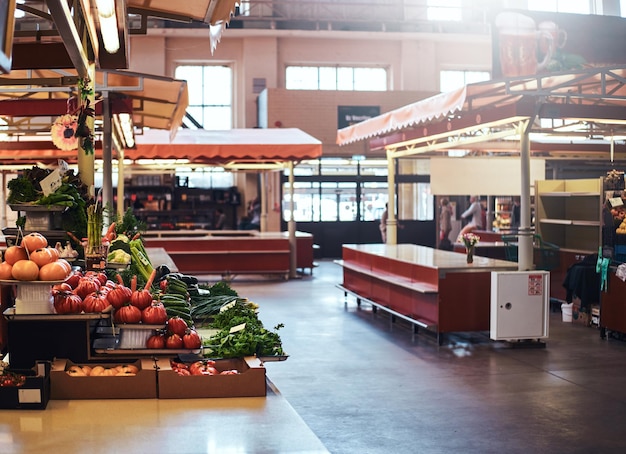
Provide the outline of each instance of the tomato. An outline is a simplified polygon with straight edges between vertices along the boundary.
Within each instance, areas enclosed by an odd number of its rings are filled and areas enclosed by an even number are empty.
[[[77,295],[71,292],[65,291],[61,291],[55,295],[54,294],[53,301],[54,307],[57,314],[62,314],[81,313],[84,307],[82,299]]]
[[[41,248],[31,252],[30,255],[30,260],[34,261],[40,268],[47,264],[51,263],[56,261],[56,256],[52,256],[51,248],[45,247],[47,248]]]
[[[25,247],[21,246],[14,245],[7,248],[4,253],[4,258],[6,262],[12,265],[16,263],[17,261],[22,260],[29,259]]]
[[[69,272],[62,264],[57,261],[53,261],[44,265],[40,268],[39,275],[39,279],[43,281],[61,281],[65,280],[68,276]]]
[[[124,286],[124,285],[119,284],[107,293],[107,298],[110,304],[116,309],[118,309],[130,302],[132,292],[130,288]]]
[[[156,301],[152,301],[152,304],[146,308],[142,310],[142,322],[147,324],[158,325],[163,325],[167,320],[168,316],[165,308],[163,304]]]
[[[184,348],[189,349],[197,349],[201,347],[202,343],[201,338],[196,330],[190,329],[189,328],[183,337]]]
[[[39,268],[35,262],[25,259],[27,260],[19,260],[13,264],[12,269],[12,275],[14,279],[24,281],[34,281],[38,279],[39,273]]]
[[[140,323],[141,319],[141,311],[137,307],[130,305],[126,305],[115,311],[115,320],[119,323],[135,324]]]
[[[70,292],[74,289],[66,282],[62,282],[64,283],[56,284],[52,287],[53,292],[54,291],[58,291],[56,292],[62,291],[66,291]]]
[[[33,232],[26,235],[22,238],[21,245],[25,247],[30,253],[38,249],[45,248],[48,246],[48,241],[41,233]]]
[[[152,302],[152,295],[149,290],[136,291],[131,294],[130,303],[134,306],[142,310],[148,307]]]
[[[83,299],[84,307],[84,311],[87,313],[97,313],[102,312],[108,308],[110,304],[107,300],[106,295],[100,291],[88,295]]]
[[[96,279],[92,277],[87,276],[83,276],[80,280],[77,286],[74,291],[78,295],[82,298],[86,297],[87,295],[95,292],[100,289],[100,282]]]
[[[166,340],[165,335],[161,334],[155,334],[148,338],[146,342],[146,348],[151,349],[163,349],[165,348]]]
[[[184,319],[177,316],[167,319],[167,331],[172,334],[176,334],[182,338],[185,334],[188,328],[188,326]]]
[[[177,334],[172,334],[166,337],[166,348],[169,349],[182,349],[183,347],[183,341],[181,336]]]
[[[5,261],[0,263],[0,279],[3,280],[9,280],[13,279],[12,272],[12,265]]]
[[[101,286],[105,285],[108,279],[106,273],[102,272],[91,271],[87,271],[84,276],[94,279],[98,280]]]
[[[215,375],[220,374],[214,366],[216,362],[209,360],[204,360],[202,361],[197,361],[193,363],[189,366],[189,370],[192,375]]]
[[[82,276],[82,273],[78,271],[72,271],[70,275],[66,280],[65,282],[73,288],[71,289],[75,289],[78,287],[80,280]]]

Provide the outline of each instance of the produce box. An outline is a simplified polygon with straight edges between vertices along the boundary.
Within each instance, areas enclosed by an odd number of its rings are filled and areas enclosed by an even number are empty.
[[[10,373],[7,377],[11,376],[18,377],[21,383],[17,386],[8,381],[4,383],[0,386],[0,409],[25,409],[42,410],[46,408],[50,397],[51,382],[50,379],[50,362],[39,362],[31,369],[22,370],[18,369],[9,369]]]
[[[215,360],[215,368],[220,372],[230,370],[236,370],[240,373],[228,375],[196,375],[182,376],[172,369],[170,358],[162,358],[157,360],[158,389],[158,397],[162,399],[205,398],[254,397],[266,396],[266,371],[261,361],[255,357],[246,357],[244,358]]]
[[[51,379],[51,399],[56,400],[87,399],[148,399],[157,397],[156,376],[155,363],[153,359],[140,359],[133,362],[107,363],[92,363],[80,365],[66,359],[59,359],[52,362]],[[123,365],[134,366],[136,371],[134,374],[130,373],[123,375],[112,375],[84,376],[74,372],[77,366],[81,368],[87,366],[93,369],[98,366],[108,369]]]

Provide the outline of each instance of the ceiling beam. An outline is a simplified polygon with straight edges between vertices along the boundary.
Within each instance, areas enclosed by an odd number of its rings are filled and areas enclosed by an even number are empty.
[[[81,78],[88,78],[89,74],[88,70],[89,66],[89,61],[81,39],[75,25],[69,6],[65,0],[48,0],[47,3],[48,8],[65,46],[70,59]]]

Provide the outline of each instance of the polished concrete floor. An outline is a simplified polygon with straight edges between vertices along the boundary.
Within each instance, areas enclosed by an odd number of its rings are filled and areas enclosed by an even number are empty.
[[[289,357],[287,361],[265,363],[270,384],[267,398],[173,400],[51,401],[46,411],[0,411],[0,453],[325,453],[481,453],[626,453],[626,342],[612,338],[600,339],[599,330],[562,322],[560,313],[551,313],[549,338],[545,348],[510,348],[507,343],[490,341],[487,333],[460,334],[447,337],[441,346],[423,333],[413,337],[409,328],[401,324],[392,325],[384,314],[373,314],[367,305],[360,307],[335,286],[341,282],[341,267],[323,260],[311,275],[287,281],[236,278],[231,284],[237,291],[260,305],[260,317],[268,328],[284,322],[281,337]]]

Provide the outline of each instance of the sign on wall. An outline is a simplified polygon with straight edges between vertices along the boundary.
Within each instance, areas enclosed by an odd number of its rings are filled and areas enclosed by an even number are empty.
[[[609,66],[626,64],[626,19],[614,16],[591,15],[528,11],[507,10],[497,13],[494,17],[492,27],[492,78],[524,76],[581,69],[586,66]]]
[[[521,195],[521,166],[519,157],[488,158],[472,157],[470,158],[430,158],[430,182],[432,194],[449,196],[466,195],[474,194],[483,196],[498,195]],[[546,180],[545,160],[541,159],[530,159],[530,183],[533,187],[535,180]]]
[[[380,106],[338,106],[338,130],[352,125],[373,117],[380,115]]]

